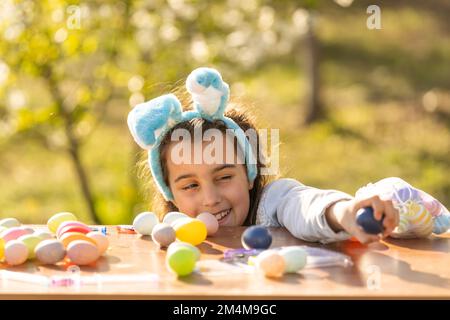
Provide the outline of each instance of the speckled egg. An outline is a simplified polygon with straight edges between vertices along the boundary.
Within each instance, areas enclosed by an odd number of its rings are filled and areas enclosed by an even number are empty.
[[[197,261],[195,252],[191,249],[187,247],[180,246],[173,249],[167,253],[166,258],[166,265],[170,271],[178,276],[186,276],[192,273],[195,268],[196,262]]]
[[[13,227],[3,231],[0,235],[0,237],[4,239],[5,242],[9,242],[9,241],[18,239],[21,236],[33,233],[35,231],[33,230],[28,228],[20,227]]]
[[[102,255],[106,252],[109,246],[109,241],[107,236],[100,232],[93,231],[89,233],[88,232],[87,237],[88,237],[94,240],[95,240],[96,243],[99,251],[99,254]]]
[[[82,222],[76,221],[63,221],[59,226],[56,233],[56,236],[59,237],[61,236],[61,232],[65,227],[70,226],[77,226],[82,228],[86,228],[90,230],[89,226]]]
[[[91,238],[89,238],[86,234],[75,232],[66,232],[68,233],[64,233],[59,239],[63,244],[66,249],[67,249],[69,245],[72,241],[81,240],[87,241],[92,243],[93,245],[97,246],[97,244],[95,240]]]
[[[201,253],[199,249],[195,246],[189,243],[177,241],[169,245],[169,246],[167,249],[167,250],[166,254],[170,254],[172,250],[174,250],[179,247],[185,247],[191,250],[195,253],[196,257],[196,260],[199,260],[201,256]]]
[[[207,229],[207,234],[208,236],[212,236],[217,232],[219,228],[219,224],[218,221],[211,213],[207,212],[202,212],[204,213],[200,213],[196,218],[200,220],[201,221],[203,221]]]
[[[158,217],[152,212],[142,212],[134,219],[133,224],[135,231],[142,235],[151,235],[153,229],[155,225],[159,223]]]
[[[77,217],[73,214],[69,212],[62,212],[54,215],[48,220],[47,225],[48,229],[53,233],[56,233],[59,226],[62,222],[67,221],[78,221]]]
[[[72,262],[77,265],[87,265],[92,263],[96,261],[100,256],[99,252],[98,247],[90,242],[82,240],[75,240],[70,243],[67,249],[67,255]]]
[[[60,261],[64,258],[66,253],[65,249],[63,245],[59,240],[53,239],[47,239],[49,240],[44,240],[38,244],[35,248],[35,256],[41,263],[46,264],[54,264]]]
[[[18,227],[22,226],[21,225],[21,223],[15,218],[6,218],[1,220],[0,221],[0,226],[7,228]]]
[[[23,263],[27,260],[28,256],[28,249],[26,245],[20,241],[16,240],[12,240],[5,244],[5,253],[4,251],[5,260],[8,264],[12,266],[19,265]]]
[[[205,240],[207,235],[207,231],[205,223],[197,219],[188,218],[186,219],[180,219],[174,226],[176,237],[180,241],[189,243],[195,246],[201,244]]]
[[[304,268],[307,262],[307,252],[300,247],[296,246],[287,247],[283,248],[278,253],[284,258],[286,266],[285,267],[285,273],[295,273]]]
[[[244,231],[241,238],[242,245],[247,249],[265,249],[269,248],[272,242],[272,237],[268,229],[262,226],[251,226]]]
[[[170,212],[165,215],[162,222],[166,223],[173,226],[173,223],[177,220],[181,218],[188,218],[189,216],[183,213],[175,211],[171,212]]]
[[[152,233],[152,238],[155,243],[159,244],[160,247],[166,247],[176,240],[176,236],[174,228],[170,225],[166,223],[159,223],[153,228]]]
[[[33,234],[27,234],[29,235],[24,235],[18,238],[17,240],[20,241],[26,245],[28,249],[28,259],[34,259],[35,257],[34,249],[43,239],[40,237]]]
[[[286,264],[284,258],[277,252],[273,250],[266,250],[259,254],[256,259],[255,263],[256,269],[267,277],[276,278],[282,277],[284,272],[286,268]]]

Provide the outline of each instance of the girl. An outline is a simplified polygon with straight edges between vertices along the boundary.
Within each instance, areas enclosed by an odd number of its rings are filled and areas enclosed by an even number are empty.
[[[236,226],[257,224],[286,227],[294,236],[307,241],[318,241],[325,243],[347,239],[353,236],[363,243],[373,242],[399,231],[399,222],[405,220],[402,232],[411,232],[410,220],[400,219],[402,208],[390,192],[388,196],[383,190],[396,185],[416,190],[399,178],[388,178],[362,189],[355,198],[337,190],[322,190],[304,185],[293,179],[279,179],[269,183],[267,176],[262,174],[263,162],[258,155],[260,148],[258,136],[251,142],[248,132],[255,132],[256,128],[249,117],[235,109],[225,111],[229,96],[229,88],[215,69],[200,68],[193,71],[186,80],[187,91],[192,95],[193,108],[186,105],[184,113],[178,99],[173,94],[165,95],[136,106],[128,116],[129,129],[136,142],[143,148],[148,150],[148,164],[159,193],[154,203],[161,204],[159,212],[179,211],[193,217],[205,211],[213,214],[221,226]],[[373,208],[375,218],[382,221],[384,232],[379,235],[366,234],[356,223],[356,214],[359,209],[369,206]],[[429,218],[420,232],[430,234],[433,220]],[[384,186],[381,192],[378,186]]]

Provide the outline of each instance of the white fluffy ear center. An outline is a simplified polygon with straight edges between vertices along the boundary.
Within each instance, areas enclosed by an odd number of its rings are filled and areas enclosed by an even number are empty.
[[[212,86],[211,86],[199,94],[193,92],[192,95],[194,102],[199,104],[202,112],[209,115],[213,115],[218,109],[220,105],[221,98],[224,93],[222,91],[218,90]]]

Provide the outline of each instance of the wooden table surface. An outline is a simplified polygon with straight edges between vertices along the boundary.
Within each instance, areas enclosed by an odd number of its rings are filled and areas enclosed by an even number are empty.
[[[231,248],[241,248],[240,239],[245,227],[221,228],[217,235],[209,238],[199,246],[202,253],[201,262],[201,271],[182,278],[177,278],[167,271],[165,264],[165,251],[158,248],[149,238],[133,234],[118,234],[115,227],[108,227],[110,247],[105,256],[98,260],[95,266],[81,267],[80,275],[91,279],[95,276],[100,280],[95,283],[80,283],[76,285],[59,287],[25,282],[2,278],[0,282],[0,299],[191,299],[277,299],[392,298],[450,298],[450,234],[428,239],[400,240],[389,239],[366,247],[351,240],[327,245],[305,243],[291,236],[284,228],[271,228],[273,236],[272,247],[308,244],[344,253],[352,258],[355,265],[348,267],[305,268],[297,274],[286,275],[279,279],[269,279],[253,273],[222,271],[207,263],[222,259],[224,250]],[[20,266],[12,267],[0,264],[0,269],[36,275],[55,276],[69,274],[64,264],[46,266],[32,260]],[[109,282],[115,277],[123,279],[128,276],[134,277],[147,274],[146,280],[138,281],[134,278],[128,282]]]

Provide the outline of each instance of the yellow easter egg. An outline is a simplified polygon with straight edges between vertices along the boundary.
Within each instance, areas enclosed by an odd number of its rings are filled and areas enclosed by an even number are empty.
[[[74,232],[70,232],[63,234],[59,239],[63,244],[66,249],[72,241],[79,240],[83,240],[91,243],[96,246],[97,246],[97,244],[95,240],[89,237],[82,233]]]
[[[186,242],[191,244],[195,246],[200,244],[206,239],[207,235],[207,229],[205,223],[197,219],[181,219],[180,223],[175,224],[174,227],[176,235],[176,238],[180,241]]]
[[[5,244],[3,239],[0,238],[0,261],[3,261],[4,255],[4,248]]]
[[[52,216],[48,221],[47,224],[48,229],[53,233],[56,233],[59,226],[62,222],[67,221],[76,221],[78,220],[75,215],[69,212],[62,212]]]

